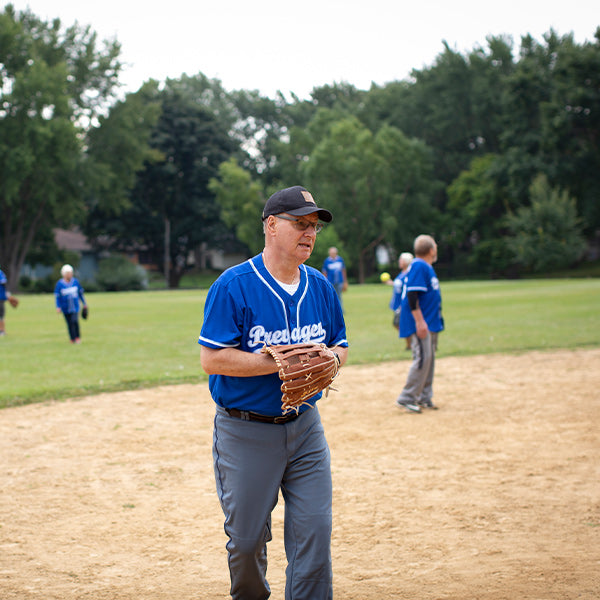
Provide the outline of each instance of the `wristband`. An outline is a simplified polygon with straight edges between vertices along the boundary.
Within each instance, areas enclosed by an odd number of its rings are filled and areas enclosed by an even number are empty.
[[[338,367],[342,366],[341,365],[341,360],[338,354],[334,351],[333,352],[333,353],[336,359]]]

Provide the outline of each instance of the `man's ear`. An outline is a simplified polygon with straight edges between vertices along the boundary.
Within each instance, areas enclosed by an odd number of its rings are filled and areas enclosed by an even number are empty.
[[[272,215],[270,215],[264,222],[265,228],[265,232],[274,235],[274,234],[276,230],[276,224],[275,226],[277,219]]]

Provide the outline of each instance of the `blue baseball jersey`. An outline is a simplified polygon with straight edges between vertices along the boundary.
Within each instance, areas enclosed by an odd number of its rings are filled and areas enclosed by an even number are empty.
[[[445,329],[442,314],[442,305],[439,281],[432,266],[422,259],[416,258],[410,265],[406,278],[402,295],[399,336],[403,338],[416,333],[416,324],[408,303],[408,291],[418,291],[419,307],[430,331],[439,332]]]
[[[85,306],[84,290],[76,278],[73,278],[68,282],[61,278],[57,283],[54,290],[56,307],[61,309],[64,314],[79,313],[79,299]]]
[[[260,254],[245,262],[226,270],[213,284],[208,293],[204,309],[204,319],[198,343],[212,349],[233,348],[248,352],[260,352],[264,345],[291,344],[306,342],[323,343],[328,346],[348,346],[342,309],[334,288],[318,270],[304,265],[300,265],[300,284],[292,296],[282,288],[267,270]],[[209,375],[209,389],[214,400],[220,407],[251,411],[274,416],[282,414],[280,381],[278,373],[251,377],[239,377],[220,375]],[[312,405],[322,396],[320,392],[307,401]]]
[[[0,301],[3,301],[7,300],[6,290],[7,278],[5,274],[1,269],[0,271]]]
[[[403,291],[404,283],[406,279],[407,272],[402,272],[393,280],[393,290],[392,295],[389,306],[391,310],[396,311],[401,305],[402,295]]]
[[[340,284],[344,282],[343,270],[345,269],[345,263],[343,259],[339,256],[333,259],[328,256],[324,261],[322,269],[326,274],[327,278],[333,285]]]

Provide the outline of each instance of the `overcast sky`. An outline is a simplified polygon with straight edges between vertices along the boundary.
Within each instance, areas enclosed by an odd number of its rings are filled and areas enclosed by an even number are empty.
[[[530,34],[539,42],[552,27],[560,36],[573,32],[576,42],[593,41],[600,17],[597,0],[575,0],[552,2],[545,0],[410,0],[305,0],[297,2],[282,0],[169,0],[158,3],[138,0],[15,0],[11,3],[20,11],[28,7],[44,21],[58,17],[64,26],[74,24],[89,25],[103,38],[116,38],[122,45],[121,60],[127,64],[121,78],[127,91],[135,91],[149,78],[161,80],[200,73],[221,80],[226,89],[256,89],[272,98],[279,91],[306,99],[313,87],[346,81],[361,89],[369,89],[372,82],[380,84],[407,78],[411,70],[431,66],[443,49],[444,40],[454,49],[462,53],[486,44],[486,36],[504,34],[512,36],[517,50],[522,35]]]

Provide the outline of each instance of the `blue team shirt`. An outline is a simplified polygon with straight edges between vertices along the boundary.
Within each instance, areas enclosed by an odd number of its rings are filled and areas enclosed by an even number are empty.
[[[4,301],[7,300],[6,290],[7,278],[5,274],[1,269],[0,271],[0,301]]]
[[[441,332],[444,328],[442,310],[441,293],[438,279],[432,266],[422,259],[415,258],[409,268],[406,278],[402,295],[399,337],[408,337],[416,332],[416,324],[408,303],[408,291],[418,291],[420,308],[429,330],[433,332]]]
[[[300,284],[292,296],[284,290],[268,272],[260,254],[250,260],[226,270],[209,289],[204,309],[204,319],[198,343],[210,348],[235,348],[248,352],[260,352],[265,343],[269,345],[311,342],[347,347],[346,331],[341,306],[334,288],[318,270],[304,265],[300,265]],[[209,389],[214,400],[220,407],[254,411],[266,415],[281,415],[281,383],[278,373],[249,377],[209,375]],[[312,406],[321,396],[320,392],[308,401]]]
[[[326,274],[328,280],[334,285],[342,284],[344,282],[343,271],[345,268],[345,262],[339,255],[333,259],[328,256],[324,261],[322,269]]]
[[[62,312],[66,314],[79,312],[79,299],[85,306],[84,290],[76,278],[73,278],[68,282],[61,278],[57,283],[54,290],[56,307],[61,309]]]
[[[392,295],[389,306],[391,310],[396,311],[401,305],[402,295],[405,279],[406,281],[407,272],[402,272],[393,280],[393,290]]]

